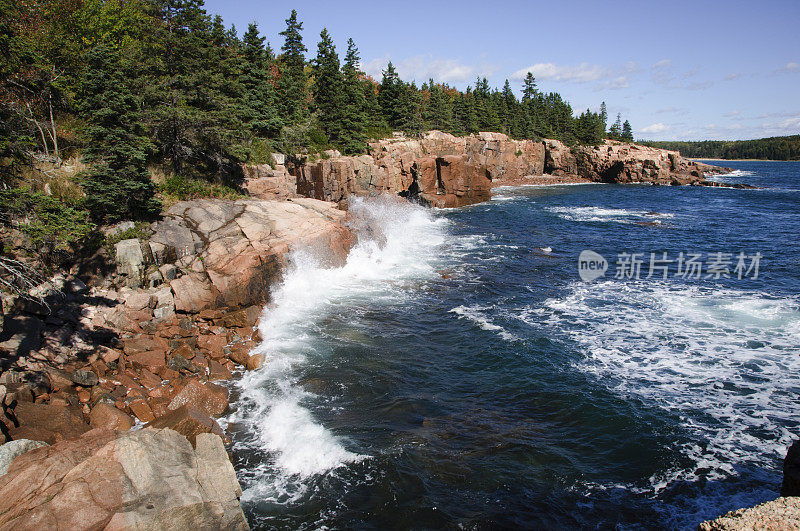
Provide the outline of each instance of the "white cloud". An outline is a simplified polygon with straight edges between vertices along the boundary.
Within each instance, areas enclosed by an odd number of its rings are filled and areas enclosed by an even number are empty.
[[[671,107],[664,107],[666,108],[661,108],[654,111],[654,114],[668,114],[683,115],[688,114],[689,110],[685,108]]]
[[[672,63],[671,59],[663,59],[651,65],[653,69],[659,69],[671,67]]]
[[[518,80],[523,80],[529,71],[538,79],[551,79],[557,81],[563,81],[581,83],[596,81],[603,78],[609,77],[609,70],[599,65],[593,65],[584,62],[576,66],[559,65],[550,62],[546,63],[538,63],[526,68],[516,71],[511,75],[511,79]]]
[[[659,123],[652,124],[641,129],[641,132],[650,134],[657,133],[661,133],[670,130],[670,127],[664,124],[659,122]]]
[[[729,81],[737,79],[743,76],[743,74],[739,73],[731,73],[726,75],[724,78],[727,81]]]
[[[396,61],[392,61],[401,79],[408,81],[415,80],[419,82],[425,82],[430,78],[443,83],[460,83],[472,81],[476,77],[490,76],[497,68],[491,64],[473,65],[464,64],[459,59],[440,58],[429,55],[419,55]],[[390,59],[389,55],[362,63],[361,67],[368,74],[374,78],[379,80]]]
[[[800,117],[793,118],[789,118],[776,122],[766,123],[762,124],[762,129],[766,135],[767,134],[775,136],[779,136],[795,134],[800,134]]]
[[[800,63],[794,62],[787,62],[784,66],[777,69],[776,72],[790,73],[793,72],[800,72]]]
[[[733,110],[729,112],[722,115],[725,117],[733,117],[738,116],[742,113],[741,112],[740,110]]]

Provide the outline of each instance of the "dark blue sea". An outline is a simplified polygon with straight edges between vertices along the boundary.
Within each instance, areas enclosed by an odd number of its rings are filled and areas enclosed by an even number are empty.
[[[466,208],[436,211],[383,199],[358,200],[350,207],[359,240],[343,268],[325,269],[324,258],[299,248],[259,323],[267,362],[261,370],[241,375],[232,385],[234,410],[226,420],[246,513],[252,527],[261,529],[596,528],[694,528],[700,521],[778,497],[783,456],[800,429],[800,162],[725,162],[736,170],[716,180],[756,185],[757,189],[592,184],[498,188],[490,202]],[[587,282],[579,276],[579,254],[589,249],[607,261],[605,274]]]

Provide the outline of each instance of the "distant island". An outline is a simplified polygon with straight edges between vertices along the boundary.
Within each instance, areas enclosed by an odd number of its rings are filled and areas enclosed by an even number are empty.
[[[722,159],[731,160],[737,159],[785,160],[800,160],[800,135],[792,135],[749,140],[725,141],[710,140],[706,141],[640,141],[640,143],[648,146],[680,152],[682,156],[689,158]]]

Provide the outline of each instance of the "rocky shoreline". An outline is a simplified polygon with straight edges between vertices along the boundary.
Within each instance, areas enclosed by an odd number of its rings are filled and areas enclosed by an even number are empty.
[[[438,131],[430,131],[418,140],[400,137],[369,143],[369,154],[343,157],[338,151],[328,151],[317,157],[298,156],[290,159],[278,154],[273,165],[247,166],[245,186],[251,196],[266,199],[282,199],[299,195],[337,203],[344,202],[351,196],[365,196],[386,193],[414,198],[422,203],[438,207],[458,207],[489,200],[492,186],[531,183],[531,180],[553,178],[543,183],[570,182],[647,183],[662,185],[719,185],[705,179],[705,175],[725,173],[732,170],[685,159],[675,152],[615,141],[606,141],[602,145],[569,147],[556,140],[511,140],[505,134],[484,132],[462,138]]]
[[[677,153],[615,142],[571,150],[557,141],[514,141],[494,132],[460,138],[434,131],[419,140],[399,138],[372,143],[368,155],[346,158],[333,151],[316,160],[288,160],[275,153],[275,165],[245,167],[245,187],[251,198],[235,200],[207,199],[175,203],[149,229],[147,236],[116,242],[112,273],[58,275],[25,298],[4,300],[8,313],[0,340],[3,355],[0,376],[0,443],[0,465],[7,463],[7,474],[0,476],[0,528],[50,527],[68,521],[70,528],[159,528],[179,520],[181,527],[245,529],[247,525],[238,502],[241,492],[223,444],[228,438],[215,420],[228,410],[228,389],[213,382],[229,379],[236,371],[257,369],[265,358],[250,351],[260,341],[257,320],[293,249],[304,248],[332,266],[343,264],[355,239],[346,208],[350,197],[385,194],[404,197],[435,207],[458,207],[490,199],[493,186],[574,182],[644,182],[667,185],[709,185],[703,175],[727,170],[681,159]],[[112,235],[130,227],[123,224],[106,229]],[[33,480],[51,469],[44,484]]]

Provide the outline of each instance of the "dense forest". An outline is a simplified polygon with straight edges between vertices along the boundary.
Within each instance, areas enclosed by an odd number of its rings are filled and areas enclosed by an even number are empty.
[[[800,135],[794,135],[750,140],[726,141],[697,141],[693,142],[683,141],[641,141],[642,144],[659,148],[678,151],[685,157],[713,159],[757,159],[780,160],[800,160]]]
[[[296,11],[291,11],[274,49],[253,23],[241,34],[204,10],[202,0],[0,0],[0,175],[4,191],[26,184],[28,199],[41,205],[40,191],[80,213],[86,211],[92,224],[156,217],[165,195],[189,196],[206,193],[235,193],[242,163],[269,163],[271,151],[291,154],[316,153],[333,148],[347,154],[366,152],[367,142],[401,130],[411,137],[431,128],[462,135],[483,131],[500,131],[516,138],[555,138],[570,144],[597,144],[607,137],[633,141],[631,125],[618,116],[607,132],[607,107],[574,115],[572,107],[557,93],[540,91],[532,74],[528,74],[519,100],[507,80],[499,91],[482,78],[464,91],[428,79],[420,85],[402,80],[390,62],[377,81],[360,70],[360,52],[351,38],[341,59],[328,30],[322,30],[314,51],[308,49]],[[61,163],[79,154],[80,167],[72,181],[37,189],[31,168],[57,171]],[[16,203],[5,191],[5,205]]]

